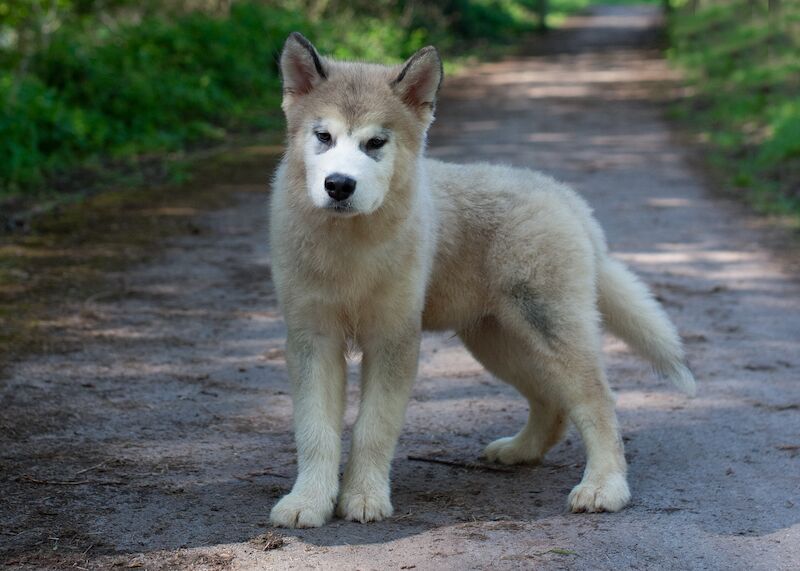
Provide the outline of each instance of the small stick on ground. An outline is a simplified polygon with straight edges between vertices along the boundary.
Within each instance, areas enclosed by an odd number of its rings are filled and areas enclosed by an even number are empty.
[[[406,458],[411,461],[426,462],[467,469],[491,471],[496,472],[509,473],[513,472],[513,469],[509,468],[470,462],[465,462],[432,458],[410,455]]]
[[[29,475],[23,475],[17,478],[17,481],[25,482],[40,485],[53,485],[66,486],[89,485],[124,485],[125,482],[117,480],[72,480],[68,481],[46,480],[35,478]]]
[[[77,476],[85,473],[98,468],[102,466],[107,462],[105,461],[102,462],[95,465],[76,472],[75,476]]]
[[[264,470],[265,471],[251,472],[244,475],[234,475],[233,477],[236,479],[249,482],[254,482],[253,478],[264,476],[280,478],[289,478],[289,476],[268,471]]]
[[[281,478],[289,478],[289,476],[273,472],[266,470],[261,471],[253,472],[246,473],[248,477],[266,476]]]

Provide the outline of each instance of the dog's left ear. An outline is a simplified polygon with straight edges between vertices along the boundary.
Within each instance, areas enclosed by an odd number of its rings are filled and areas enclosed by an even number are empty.
[[[295,98],[306,94],[323,81],[327,79],[327,72],[318,53],[312,44],[301,34],[294,32],[287,37],[280,59],[280,66],[283,84],[283,102],[282,106],[285,112]]]
[[[419,112],[433,112],[436,96],[441,84],[443,76],[442,63],[437,49],[431,45],[419,50],[405,62],[399,74],[392,82],[392,87],[406,105]]]

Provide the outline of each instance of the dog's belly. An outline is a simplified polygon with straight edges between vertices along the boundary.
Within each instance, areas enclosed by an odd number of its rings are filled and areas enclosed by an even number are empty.
[[[490,312],[493,280],[489,275],[487,252],[492,239],[491,232],[484,226],[494,226],[493,220],[487,216],[483,218],[464,216],[471,210],[465,205],[460,209],[449,208],[440,212],[440,229],[433,267],[427,286],[425,304],[422,319],[423,330],[462,330],[474,324]],[[452,206],[456,199],[444,198]],[[463,193],[458,199],[464,200]],[[476,240],[475,236],[485,238]]]
[[[463,330],[490,313],[490,293],[485,281],[480,279],[480,267],[469,264],[461,265],[458,271],[449,264],[436,269],[426,292],[426,301],[422,318],[422,325],[424,330]]]
[[[426,300],[426,304],[422,318],[422,325],[424,330],[436,331],[447,330],[457,330],[460,321],[459,316],[463,315],[464,311],[460,311],[454,305],[448,304],[445,300],[437,299],[436,301]]]

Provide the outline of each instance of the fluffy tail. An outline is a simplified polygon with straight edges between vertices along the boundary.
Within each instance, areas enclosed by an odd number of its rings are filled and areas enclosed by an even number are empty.
[[[599,300],[599,307],[606,326],[611,332],[622,339],[634,350],[652,363],[657,372],[669,378],[677,388],[693,397],[697,391],[694,376],[685,364],[685,357],[681,341],[675,328],[664,311],[643,283],[621,263],[610,258],[605,258],[600,265],[598,280]]]

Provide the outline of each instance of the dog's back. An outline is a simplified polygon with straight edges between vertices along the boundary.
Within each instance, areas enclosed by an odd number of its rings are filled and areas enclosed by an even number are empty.
[[[608,329],[627,343],[685,393],[695,394],[694,378],[684,365],[681,343],[667,316],[640,280],[621,263],[609,258],[604,235],[585,200],[567,186],[544,174],[527,169],[478,163],[466,165],[453,164],[428,159],[425,163],[430,188],[441,222],[436,262],[429,286],[424,318],[425,327],[436,329],[464,329],[497,312],[498,301],[502,306],[502,292],[510,290],[521,278],[543,299],[555,300],[558,296],[546,294],[584,282],[587,291],[580,295],[595,294],[597,306]],[[559,311],[555,306],[547,311]]]
[[[561,265],[573,263],[591,267],[595,258],[605,254],[605,245],[602,232],[585,201],[567,186],[544,174],[526,169],[480,163],[461,165],[429,159],[424,162],[427,179],[440,222],[436,262],[429,286],[425,316],[426,327],[437,329],[459,329],[490,313],[499,291],[507,290],[516,279],[540,276],[543,291],[549,287],[544,282],[555,274],[549,267],[557,261]]]

